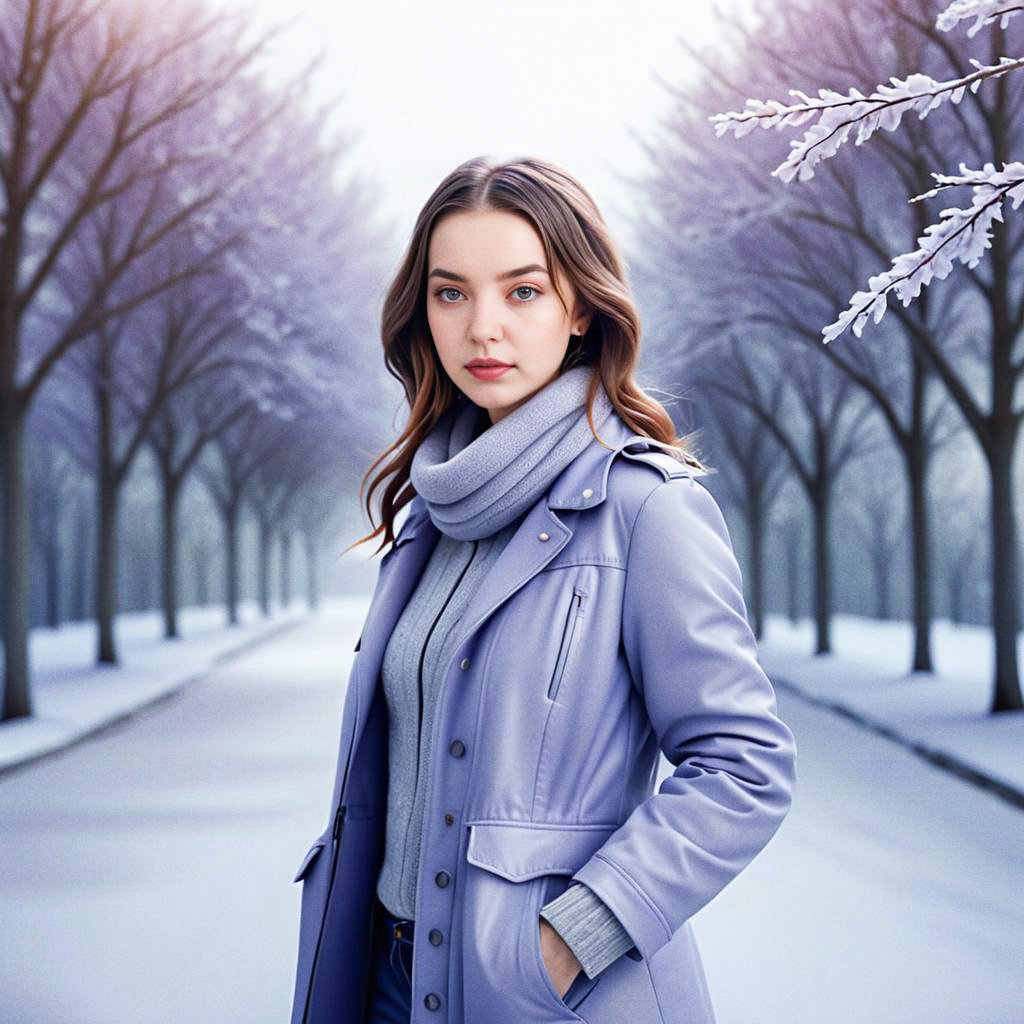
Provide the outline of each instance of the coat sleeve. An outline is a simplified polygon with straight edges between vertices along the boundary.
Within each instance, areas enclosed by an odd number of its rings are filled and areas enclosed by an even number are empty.
[[[789,809],[795,780],[796,745],[790,729],[778,718],[774,689],[757,660],[756,640],[747,620],[740,572],[722,513],[710,492],[694,478],[663,480],[646,498],[631,530],[623,604],[622,639],[629,668],[639,689],[660,748],[675,769],[651,796],[642,802],[572,878],[590,887],[626,928],[643,957],[649,958],[753,859],[775,833]]]

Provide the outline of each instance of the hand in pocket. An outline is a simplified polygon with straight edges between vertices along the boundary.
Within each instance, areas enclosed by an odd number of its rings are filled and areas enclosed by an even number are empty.
[[[556,991],[563,999],[582,967],[572,950],[550,923],[544,917],[539,917],[540,928],[539,939],[542,959]]]

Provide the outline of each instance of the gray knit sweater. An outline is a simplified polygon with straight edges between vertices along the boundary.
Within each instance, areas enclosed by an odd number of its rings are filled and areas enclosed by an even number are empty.
[[[377,896],[393,915],[413,919],[428,773],[431,765],[430,748],[434,710],[443,672],[450,665],[459,637],[457,626],[476,589],[525,516],[525,512],[495,534],[475,540],[456,540],[443,532],[389,640],[382,665],[382,680],[389,712],[389,779],[385,856],[377,884]],[[573,951],[588,978],[592,978],[635,944],[610,909],[583,883],[572,883],[567,890],[540,910]]]

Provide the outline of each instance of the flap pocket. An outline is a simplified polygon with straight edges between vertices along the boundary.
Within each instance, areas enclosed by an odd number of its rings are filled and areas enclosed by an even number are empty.
[[[305,855],[299,868],[293,879],[293,883],[301,880],[304,876],[310,866],[321,852],[325,844],[325,840],[321,838],[316,841],[310,848]]]
[[[470,833],[467,850],[467,861],[516,883],[547,874],[572,874],[585,864],[619,826],[612,823],[569,825],[508,821],[488,820],[468,823]]]

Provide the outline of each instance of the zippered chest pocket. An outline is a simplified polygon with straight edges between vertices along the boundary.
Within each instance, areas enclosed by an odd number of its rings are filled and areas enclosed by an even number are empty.
[[[580,630],[586,599],[586,591],[578,586],[574,586],[572,596],[563,626],[561,641],[555,666],[548,688],[547,697],[552,701],[556,700],[566,668],[575,645]]]

